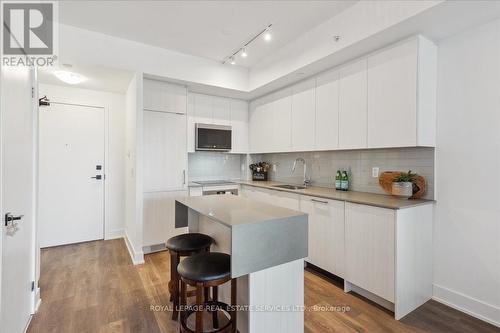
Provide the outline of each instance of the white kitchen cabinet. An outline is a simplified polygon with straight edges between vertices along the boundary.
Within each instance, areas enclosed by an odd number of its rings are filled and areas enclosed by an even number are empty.
[[[179,197],[183,197],[187,196],[187,191],[181,191],[157,192],[148,193],[144,193],[143,199],[144,203],[143,208],[143,245],[145,247],[154,245],[163,244],[171,237],[187,232],[186,228],[175,228],[175,199]]]
[[[368,57],[368,148],[415,146],[435,146],[435,141],[436,75],[436,46],[431,42],[419,36],[380,51]]]
[[[227,98],[218,97],[214,96],[216,97],[212,97],[212,103],[213,111],[212,120],[213,124],[229,126],[231,122],[231,115],[230,100]]]
[[[249,115],[249,129],[250,151],[253,153],[258,153],[271,152],[271,148],[270,144],[273,128],[273,121],[272,104],[267,96],[251,103]]]
[[[314,149],[315,141],[315,79],[311,79],[292,86],[292,119],[291,123],[292,145],[292,151],[309,151]]]
[[[262,188],[257,187],[253,186],[243,185],[241,187],[241,195],[250,199],[274,205],[285,208],[296,210],[298,211],[300,207],[300,199],[298,194],[281,191]]]
[[[345,279],[354,284],[390,302],[394,302],[395,282],[394,278],[395,274],[395,210],[350,203],[345,203]]]
[[[187,119],[188,152],[195,152],[195,127],[196,123],[232,126],[232,148],[231,153],[248,153],[248,104],[246,101],[214,96],[195,93],[189,93],[187,105],[188,121]]]
[[[291,104],[292,100],[291,93],[291,89],[288,88],[273,94],[272,109],[272,128],[271,135],[270,150],[274,152],[286,152],[291,150],[291,116],[292,108]]]
[[[186,105],[187,91],[185,86],[178,85],[150,79],[144,79],[143,84],[143,106],[144,110],[155,111],[177,113],[186,114]]]
[[[304,260],[316,266],[340,277],[344,277],[344,201],[331,200],[307,196],[301,196],[300,201],[300,205],[301,211],[308,214],[309,228],[308,239],[309,249],[309,256]]]
[[[339,133],[338,146],[343,149],[352,148],[366,148],[367,144],[367,63],[366,59],[362,59],[347,65],[339,69]]]
[[[338,148],[339,132],[339,83],[339,74],[337,70],[334,70],[318,76],[316,80],[316,96],[315,131],[315,150],[333,150]]]
[[[143,192],[167,191],[185,189],[186,185],[187,153],[186,148],[186,115],[182,114],[158,112],[145,110],[143,120]]]
[[[232,147],[231,152],[244,154],[248,153],[248,142],[249,138],[248,131],[248,103],[245,101],[232,99],[230,102],[230,122],[232,129]]]

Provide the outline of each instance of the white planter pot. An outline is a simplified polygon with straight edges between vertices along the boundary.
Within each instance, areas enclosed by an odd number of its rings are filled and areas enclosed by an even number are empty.
[[[413,195],[413,186],[412,182],[393,182],[392,185],[392,194],[396,196],[402,197],[409,198]]]

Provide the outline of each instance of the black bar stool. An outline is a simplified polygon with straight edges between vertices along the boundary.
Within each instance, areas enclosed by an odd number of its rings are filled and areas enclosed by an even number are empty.
[[[215,252],[197,254],[185,259],[178,265],[177,270],[181,280],[181,304],[182,308],[180,320],[180,333],[204,333],[203,326],[203,310],[206,309],[212,312],[212,322],[214,330],[208,331],[211,333],[237,333],[237,315],[236,311],[237,287],[236,279],[231,279],[231,258],[229,254]],[[228,281],[231,281],[231,305],[218,301],[218,287]],[[193,306],[187,306],[186,297],[186,284],[196,287],[196,304]],[[216,308],[225,311],[229,316],[229,320],[223,327],[219,328],[218,318]],[[187,326],[187,319],[196,312],[195,325],[194,331]],[[206,300],[202,301],[203,294],[206,289],[212,287],[212,301]]]
[[[170,238],[166,243],[166,247],[169,251],[170,255],[171,269],[171,278],[168,286],[170,294],[170,300],[173,301],[173,308],[172,319],[177,321],[180,297],[179,292],[179,277],[177,271],[177,267],[180,261],[180,258],[203,252],[210,252],[210,246],[214,243],[214,239],[207,235],[196,233],[189,233],[187,234],[183,234]],[[207,293],[208,295],[208,288]]]

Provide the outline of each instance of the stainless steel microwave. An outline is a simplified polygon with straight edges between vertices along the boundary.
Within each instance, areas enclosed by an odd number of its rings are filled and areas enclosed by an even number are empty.
[[[231,131],[231,126],[218,125],[208,124],[196,123],[195,129],[196,145],[196,151],[231,151],[231,139],[232,135]]]

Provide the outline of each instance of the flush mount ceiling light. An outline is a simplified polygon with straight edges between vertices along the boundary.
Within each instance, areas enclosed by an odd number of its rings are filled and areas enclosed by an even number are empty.
[[[54,74],[57,78],[66,83],[71,84],[78,84],[86,80],[86,79],[83,75],[76,73],[68,71],[55,71]]]
[[[241,47],[231,54],[227,56],[226,56],[222,62],[224,64],[229,63],[233,65],[237,62],[235,62],[235,58],[239,53],[242,58],[247,58],[248,56],[247,47],[252,43],[258,38],[262,36],[263,36],[264,40],[269,41],[271,40],[270,27],[271,29],[272,24],[270,24],[267,26],[257,34],[248,41]]]

